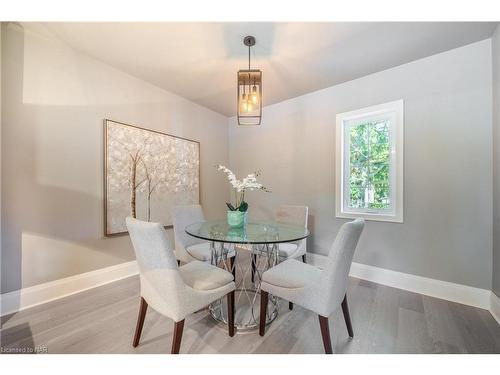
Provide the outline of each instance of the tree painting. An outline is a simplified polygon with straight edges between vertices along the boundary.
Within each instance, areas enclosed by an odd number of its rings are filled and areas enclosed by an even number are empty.
[[[106,235],[126,232],[125,219],[128,215],[142,220],[159,222],[165,225],[172,225],[171,211],[175,205],[199,203],[199,143],[161,133],[119,123],[109,120],[105,120],[106,157],[105,170],[106,174],[105,189]]]
[[[141,155],[140,151],[129,152],[130,160],[130,172],[129,177],[130,181],[129,184],[131,193],[130,200],[131,216],[136,219],[136,195],[137,189],[140,185],[144,183],[144,180],[137,182],[137,168],[141,160]]]

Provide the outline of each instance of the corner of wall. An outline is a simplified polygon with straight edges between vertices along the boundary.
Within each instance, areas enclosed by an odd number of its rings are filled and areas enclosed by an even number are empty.
[[[493,236],[492,259],[492,290],[495,295],[500,295],[500,23],[495,30],[491,38],[492,58],[492,126],[492,136],[493,160],[492,164],[493,182],[493,226],[492,230]]]
[[[1,195],[2,197],[1,190],[2,181],[1,160],[2,150],[1,146],[2,142],[2,121],[3,123],[2,116],[2,31],[4,22],[0,22],[0,263],[1,265],[2,243],[2,229],[1,216],[2,206],[1,201],[2,203]],[[1,266],[0,268],[0,286],[1,284]],[[1,291],[1,286],[0,289]]]

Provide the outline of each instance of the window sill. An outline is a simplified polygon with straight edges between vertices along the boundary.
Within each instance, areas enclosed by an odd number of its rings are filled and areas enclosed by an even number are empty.
[[[402,213],[397,215],[389,215],[377,214],[363,213],[341,212],[336,212],[336,218],[354,219],[358,218],[362,218],[366,220],[384,222],[403,223],[403,217]]]

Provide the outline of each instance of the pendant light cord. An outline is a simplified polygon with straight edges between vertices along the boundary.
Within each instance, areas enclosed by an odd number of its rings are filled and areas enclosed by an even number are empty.
[[[251,46],[248,46],[248,77],[249,82],[248,83],[249,87],[249,91],[250,93],[251,76],[250,70],[251,70],[250,66],[251,50],[250,52]]]

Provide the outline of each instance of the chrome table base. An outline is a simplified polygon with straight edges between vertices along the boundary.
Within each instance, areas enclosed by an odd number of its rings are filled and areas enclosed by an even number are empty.
[[[232,273],[235,266],[236,268],[235,326],[240,333],[251,331],[258,329],[260,312],[260,288],[263,272],[277,264],[279,255],[278,250],[278,244],[250,245],[229,245],[218,242],[211,242],[211,263],[222,267]],[[212,316],[216,321],[227,324],[227,310],[225,298],[212,303],[208,308]],[[270,295],[268,303],[266,324],[270,324],[278,315],[278,298]],[[248,252],[250,256],[250,266],[245,267],[240,256],[240,252]],[[235,258],[231,264],[227,256],[228,252],[234,248],[235,252]],[[255,281],[251,282],[251,277],[252,267],[255,271],[254,280]]]

